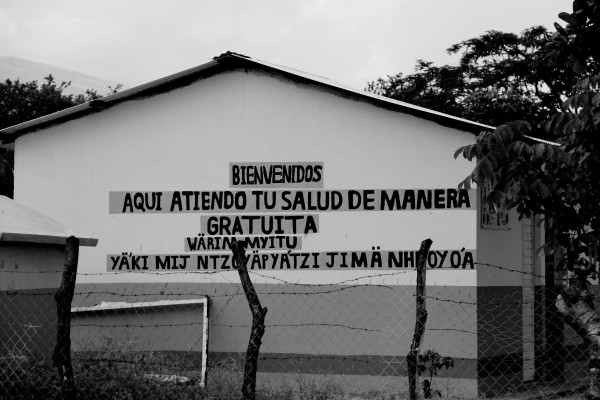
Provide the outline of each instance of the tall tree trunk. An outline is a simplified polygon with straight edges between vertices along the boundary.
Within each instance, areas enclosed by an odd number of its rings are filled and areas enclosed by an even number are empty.
[[[587,275],[582,274],[569,279],[568,283],[563,289],[556,299],[556,306],[557,310],[563,317],[565,322],[575,330],[583,339],[589,350],[589,386],[585,396],[587,399],[600,400],[600,317],[594,308],[593,301],[593,296],[586,281]]]
[[[242,392],[244,400],[254,400],[256,397],[256,383],[257,365],[262,338],[265,332],[265,326],[264,322],[267,311],[267,307],[262,307],[261,303],[252,283],[245,264],[245,240],[241,240],[233,243],[231,248],[241,281],[252,315],[252,324],[251,333],[247,349],[242,387]]]

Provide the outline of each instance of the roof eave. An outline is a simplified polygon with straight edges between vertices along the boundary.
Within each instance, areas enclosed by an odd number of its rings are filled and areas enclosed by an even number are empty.
[[[64,236],[49,234],[38,234],[22,233],[4,232],[0,232],[0,241],[5,242],[21,242],[41,244],[62,245],[66,245],[68,236]],[[83,246],[95,247],[98,243],[98,239],[86,237],[78,237],[80,247]]]
[[[370,93],[349,88],[332,81],[325,82],[278,66],[257,60],[235,53],[227,52],[204,64],[107,96],[51,114],[0,130],[0,140],[4,144],[12,143],[20,136],[50,126],[66,122],[70,120],[108,108],[121,102],[135,98],[150,96],[184,86],[201,79],[229,70],[253,68],[280,75],[297,82],[316,85],[339,91],[346,96],[362,99],[382,108],[398,111],[435,122],[442,125],[477,134],[484,130],[494,129],[493,127],[438,112]]]
[[[201,65],[144,84],[79,105],[34,119],[0,130],[0,140],[4,144],[12,143],[20,136],[49,126],[56,125],[89,114],[97,112],[110,107],[124,101],[135,98],[144,97],[171,90],[177,87],[183,86],[194,81],[221,71],[220,63],[216,60],[211,61]]]

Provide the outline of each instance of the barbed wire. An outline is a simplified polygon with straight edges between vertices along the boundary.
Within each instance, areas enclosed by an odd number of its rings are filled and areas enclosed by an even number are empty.
[[[149,298],[161,296],[174,297],[183,297],[196,298],[199,296],[207,296],[203,293],[193,292],[158,291],[139,293],[122,292],[103,290],[91,290],[86,292],[80,291],[76,291],[74,296],[86,296],[87,298],[97,295],[108,295],[118,297],[143,298]],[[386,285],[357,285],[327,290],[299,292],[285,291],[261,291],[257,290],[257,294],[267,296],[273,295],[298,296],[309,296],[323,294],[331,294],[338,293],[358,288],[381,288],[394,291],[394,287]],[[502,301],[498,299],[486,302],[482,301],[468,301],[443,298],[437,296],[425,295],[427,299],[443,302],[458,304],[475,306],[480,305],[521,305],[534,304],[535,300],[529,300],[515,301],[511,299],[510,301]],[[2,296],[47,296],[56,294],[56,290],[30,292],[26,290],[19,291],[8,291],[0,292]],[[242,290],[231,293],[220,293],[210,294],[209,298],[215,298],[245,296]],[[98,312],[98,310],[78,310],[78,312]],[[591,294],[594,299],[600,298]],[[411,294],[412,298],[416,295]]]
[[[239,306],[247,307],[236,270],[218,271],[192,271],[194,277],[188,282],[85,282],[77,284],[73,304],[77,309],[72,318],[73,360],[79,363],[123,363],[143,365],[151,371],[155,366],[188,373],[191,368],[190,360],[203,352],[203,342],[214,331],[213,345],[209,347],[207,367],[234,365],[240,371],[243,358],[239,341],[252,327],[248,314],[240,312]],[[265,322],[265,354],[259,355],[259,360],[274,363],[269,370],[296,368],[298,363],[322,363],[319,368],[353,374],[352,364],[362,365],[362,374],[377,376],[389,374],[402,375],[402,370],[383,371],[403,366],[414,327],[415,304],[414,281],[405,279],[407,273],[415,273],[414,269],[395,271],[356,270],[365,272],[359,276],[341,277],[334,282],[302,282],[302,277],[271,276],[267,271],[249,270],[250,275],[262,283],[256,285],[258,296],[266,302],[269,310]],[[491,377],[500,376],[508,365],[522,373],[526,361],[524,321],[525,309],[532,310],[531,341],[547,340],[545,335],[553,335],[551,328],[564,335],[562,354],[549,360],[543,359],[551,349],[531,346],[535,350],[536,364],[544,367],[556,365],[567,375],[570,364],[561,361],[568,357],[580,359],[579,343],[560,320],[544,319],[545,330],[541,336],[541,319],[548,312],[543,300],[532,292],[527,298],[518,284],[509,289],[483,295],[473,284],[465,291],[458,281],[456,285],[428,284],[427,305],[429,312],[424,346],[459,360],[484,365]],[[9,351],[12,357],[0,363],[23,363],[31,354],[29,347],[42,334],[36,329],[28,329],[26,324],[34,326],[21,307],[29,303],[19,297],[55,295],[56,289],[19,290],[0,291],[5,313],[0,315],[0,337],[7,338],[0,346],[0,361]],[[203,305],[173,304],[177,308],[119,307],[119,303],[142,303],[150,301],[196,299],[200,297],[210,299],[208,310],[197,312]],[[141,350],[140,337],[145,345],[165,353],[160,342],[167,339],[176,344],[176,355],[155,360],[149,355],[145,360],[142,353],[154,351]],[[475,263],[478,267],[542,278],[546,275],[499,265]],[[63,271],[28,271],[0,269],[0,274],[57,274]],[[119,277],[115,272],[79,273],[83,277]],[[136,274],[138,278],[148,274],[172,276],[176,273],[159,271]],[[13,385],[14,373],[8,380],[0,380],[0,398],[4,385]],[[110,310],[88,308],[103,303],[112,303]],[[88,345],[99,352],[91,356],[82,350]],[[52,313],[40,326],[56,323]],[[208,311],[208,326],[198,318]],[[129,353],[123,358],[113,355],[112,351]],[[113,338],[109,345],[102,347],[105,338]],[[179,271],[178,279],[191,272]],[[195,281],[200,273],[207,279]],[[119,320],[107,319],[117,313]],[[128,334],[132,342],[124,341]],[[183,338],[169,336],[184,334]],[[194,309],[193,315],[184,313]]]

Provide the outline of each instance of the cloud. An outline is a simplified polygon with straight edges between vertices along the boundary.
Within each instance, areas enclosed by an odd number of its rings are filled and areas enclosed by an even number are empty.
[[[359,88],[380,76],[411,71],[418,58],[441,62],[449,62],[444,50],[452,44],[478,35],[489,29],[517,31],[538,23],[551,24],[553,16],[564,8],[561,0],[528,0],[527,4],[516,0],[500,2],[489,0],[433,0],[425,2],[398,0],[201,0],[183,0],[168,3],[156,0],[72,0],[40,1],[32,8],[31,3],[18,0],[3,0],[0,9],[0,45],[5,55],[25,58],[127,83],[143,83],[205,62],[228,49],[324,76]]]

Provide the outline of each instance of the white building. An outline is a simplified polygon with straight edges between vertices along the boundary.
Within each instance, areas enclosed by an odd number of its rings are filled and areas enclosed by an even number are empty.
[[[424,238],[433,239],[427,275],[429,316],[424,347],[455,358],[458,366],[441,374],[459,381],[467,394],[492,393],[496,387],[523,383],[539,375],[541,366],[534,356],[545,344],[534,342],[534,287],[544,285],[542,261],[532,254],[541,237],[530,222],[522,224],[513,216],[498,214],[493,222],[480,206],[476,191],[457,191],[457,185],[470,173],[473,164],[453,157],[456,149],[471,142],[487,126],[349,88],[326,79],[228,52],[205,64],[86,104],[2,130],[2,140],[15,146],[15,199],[99,239],[98,247],[82,249],[80,257],[81,288],[150,288],[158,282],[170,282],[171,290],[211,297],[209,359],[220,360],[246,352],[250,315],[225,246],[217,253],[211,246],[223,245],[223,236],[251,234],[259,245],[258,235],[289,235],[281,250],[275,239],[257,254],[250,250],[248,264],[263,304],[269,308],[258,371],[268,373],[328,373],[377,380],[402,375],[414,325],[415,253]],[[270,225],[281,223],[279,232]]]

